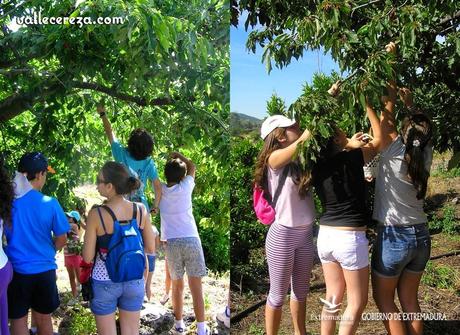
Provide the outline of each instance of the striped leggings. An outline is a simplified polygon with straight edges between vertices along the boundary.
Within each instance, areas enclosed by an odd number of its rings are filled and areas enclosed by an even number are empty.
[[[288,227],[275,223],[271,225],[267,235],[265,247],[270,279],[270,288],[267,303],[273,308],[281,308],[288,291],[290,283],[291,285],[291,299],[299,301],[306,299],[309,289],[311,272],[313,265],[314,252],[312,232],[312,225],[301,227]]]

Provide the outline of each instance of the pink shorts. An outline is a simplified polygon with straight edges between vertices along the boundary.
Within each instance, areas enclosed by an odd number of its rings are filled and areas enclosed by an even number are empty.
[[[65,255],[65,267],[75,268],[79,268],[80,266],[81,259],[82,259],[80,255]]]

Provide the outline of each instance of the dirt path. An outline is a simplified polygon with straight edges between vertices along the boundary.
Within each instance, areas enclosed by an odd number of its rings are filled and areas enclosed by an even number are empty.
[[[211,274],[203,279],[203,287],[206,316],[206,320],[213,330],[213,334],[229,334],[229,331],[222,327],[214,320],[216,313],[220,312],[225,306],[227,302],[227,298],[229,283],[229,276],[217,277]],[[152,297],[150,302],[143,304],[148,308],[152,307],[160,310],[164,308],[159,302],[165,291],[164,279],[165,277],[165,263],[163,258],[157,260],[154,274],[152,282]],[[57,276],[57,283],[59,292],[70,298],[70,286],[67,272],[64,266],[64,257],[61,251],[57,258],[58,267]],[[193,304],[190,292],[187,285],[185,285],[184,296],[184,313],[186,321],[193,315]],[[168,310],[172,310],[171,300],[163,306]],[[57,319],[54,323],[56,333],[61,320]],[[69,299],[62,299],[64,303]],[[65,334],[61,330],[61,335]],[[191,330],[190,334],[194,334]]]

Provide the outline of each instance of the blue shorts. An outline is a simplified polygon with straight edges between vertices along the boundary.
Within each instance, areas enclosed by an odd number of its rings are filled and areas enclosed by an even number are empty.
[[[407,271],[417,273],[423,272],[430,257],[431,247],[431,241],[428,228],[425,224],[415,224],[417,225],[399,226],[379,226],[376,240],[374,244],[374,249],[372,255],[372,270],[378,275],[385,277],[397,277],[401,275],[402,271]]]
[[[96,315],[106,315],[114,313],[116,311],[117,307],[122,310],[131,312],[140,311],[141,309],[145,293],[144,288],[144,280],[142,279],[119,283],[115,283],[111,281],[100,281],[92,279],[92,284],[94,296],[90,303],[91,311]]]
[[[155,268],[155,265],[156,255],[153,255],[147,254],[147,258],[149,266],[149,273],[153,273]]]

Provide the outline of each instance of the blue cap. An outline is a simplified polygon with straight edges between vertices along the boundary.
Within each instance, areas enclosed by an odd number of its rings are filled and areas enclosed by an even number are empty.
[[[22,156],[19,162],[18,167],[18,172],[32,174],[43,171],[47,171],[51,173],[55,173],[54,169],[49,166],[46,157],[42,153],[38,152],[33,152],[31,153],[27,153]]]
[[[78,222],[80,221],[80,214],[76,211],[75,210],[65,213],[67,216],[73,218]]]

